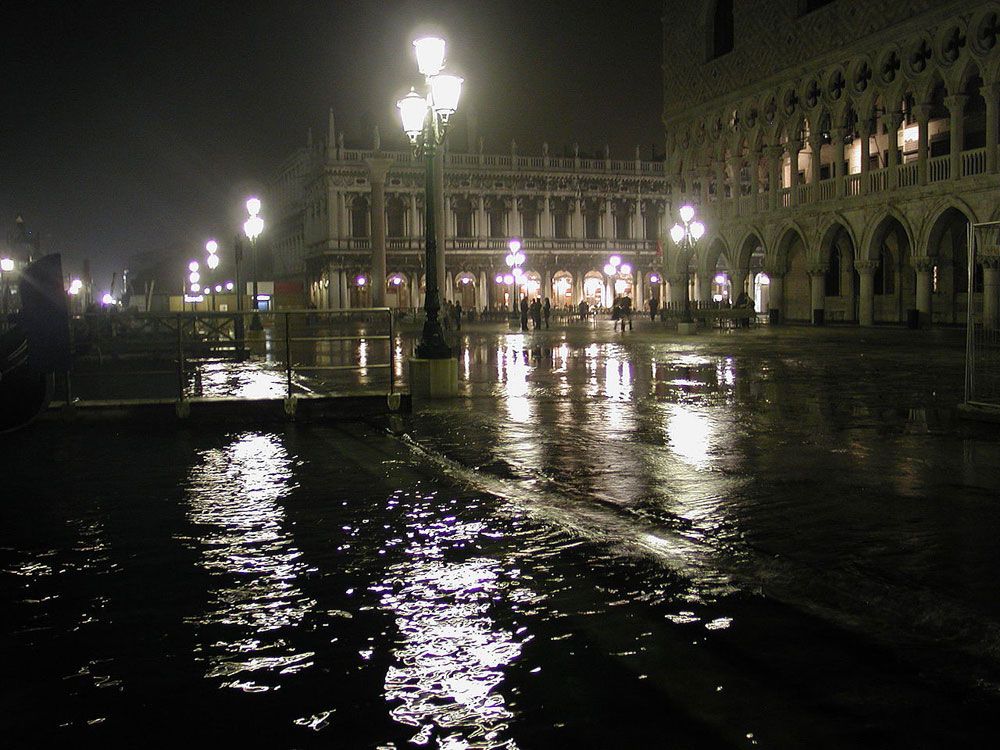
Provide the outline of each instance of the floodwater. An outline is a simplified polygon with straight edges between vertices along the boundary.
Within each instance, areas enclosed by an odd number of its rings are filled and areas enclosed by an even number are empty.
[[[954,419],[962,382],[962,331],[758,329],[684,339],[642,328],[621,334],[601,324],[522,334],[486,327],[456,336],[463,396],[379,424],[295,424],[267,430],[216,431],[43,425],[3,440],[4,500],[0,507],[0,593],[3,603],[0,732],[17,747],[88,741],[118,744],[196,737],[233,746],[514,748],[555,747],[960,747],[996,743],[1000,688],[1000,545],[1000,430]]]

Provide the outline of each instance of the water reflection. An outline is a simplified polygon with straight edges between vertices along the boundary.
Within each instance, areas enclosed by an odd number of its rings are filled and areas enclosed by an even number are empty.
[[[374,589],[381,593],[381,604],[395,614],[402,641],[395,649],[395,662],[385,676],[385,695],[395,720],[418,730],[410,741],[424,746],[437,734],[437,746],[451,748],[516,748],[512,739],[505,737],[512,714],[498,688],[504,678],[504,668],[517,658],[527,637],[521,632],[518,637],[497,627],[490,615],[491,604],[504,592],[501,564],[494,558],[476,557],[454,560],[461,549],[473,546],[482,536],[496,536],[481,522],[464,522],[452,517],[432,516],[428,508],[441,502],[433,495],[407,515],[408,560],[390,567],[384,584]]]
[[[295,487],[292,461],[276,436],[250,433],[239,436],[226,447],[204,451],[190,474],[188,496],[190,522],[196,527],[193,542],[202,554],[199,563],[213,578],[214,588],[210,594],[210,609],[193,618],[205,640],[199,650],[208,664],[206,678],[224,678],[223,685],[249,691],[262,691],[277,685],[277,675],[293,673],[311,666],[312,652],[298,652],[286,638],[316,603],[301,592],[295,580],[308,571],[290,535],[283,530],[284,512],[279,502]]]
[[[252,399],[265,399],[284,398],[287,393],[286,375],[283,367],[252,361],[241,362],[221,360],[201,362],[197,365],[201,384],[199,395],[207,397],[218,397]]]
[[[667,428],[668,443],[675,454],[688,464],[697,469],[709,468],[710,462],[710,450],[712,431],[711,421],[706,415],[686,404],[676,403],[667,405],[666,410],[668,415]]]

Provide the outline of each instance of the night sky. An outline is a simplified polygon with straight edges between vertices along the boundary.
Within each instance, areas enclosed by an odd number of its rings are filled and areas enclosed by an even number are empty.
[[[598,152],[609,142],[614,158],[631,158],[638,143],[647,159],[654,144],[661,154],[661,0],[625,3],[546,0],[343,2],[257,2],[77,3],[16,0],[4,6],[4,40],[0,46],[0,83],[3,106],[0,133],[0,243],[5,243],[18,212],[41,240],[42,252],[63,252],[65,272],[78,274],[84,257],[92,259],[95,283],[103,289],[132,254],[183,244],[198,252],[207,238],[230,239],[242,224],[243,201],[312,129],[317,140],[325,136],[327,111],[331,106],[349,147],[369,147],[371,125],[379,124],[385,149],[403,145],[394,103],[418,79],[410,41],[423,29],[434,29],[449,41],[449,70],[467,78],[461,108],[475,110],[487,152],[508,151],[513,137],[520,153],[539,153],[544,140],[557,155],[577,140],[583,152]]]

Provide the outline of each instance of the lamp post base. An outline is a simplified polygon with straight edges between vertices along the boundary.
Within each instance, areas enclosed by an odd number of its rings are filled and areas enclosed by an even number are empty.
[[[678,323],[677,329],[679,334],[684,335],[691,335],[696,333],[697,328],[697,324],[694,322],[686,322],[682,321]]]
[[[409,375],[411,395],[415,399],[424,399],[450,398],[458,395],[458,360],[454,357],[430,359],[418,357],[414,357],[409,360]]]

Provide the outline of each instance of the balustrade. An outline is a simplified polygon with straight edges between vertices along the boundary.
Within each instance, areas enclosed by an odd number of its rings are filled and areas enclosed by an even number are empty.
[[[781,188],[779,192],[779,203],[782,208],[788,208],[791,204],[791,190],[790,186],[785,188]]]
[[[943,155],[931,158],[928,162],[928,182],[935,182],[949,179],[950,175],[950,154]]]
[[[873,170],[868,172],[868,192],[881,192],[887,189],[888,183],[888,169]]]
[[[962,157],[962,176],[965,177],[977,175],[985,173],[986,157],[986,148],[980,148],[963,152]]]
[[[819,200],[829,200],[835,197],[835,192],[836,178],[821,181],[819,184]]]
[[[807,184],[805,185],[799,185],[797,194],[798,202],[801,205],[811,202],[812,196],[812,185]]]
[[[846,180],[846,195],[851,196],[857,196],[861,194],[861,181],[862,175],[859,173],[847,175]]]
[[[919,183],[918,164],[917,160],[898,166],[899,187],[910,187],[915,186]]]

